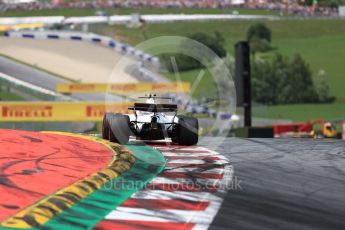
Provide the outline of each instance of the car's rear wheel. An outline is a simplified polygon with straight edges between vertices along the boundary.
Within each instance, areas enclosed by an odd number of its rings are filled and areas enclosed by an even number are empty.
[[[128,116],[127,115],[119,114],[113,114],[110,125],[112,133],[111,131],[110,134],[110,141],[115,142],[121,144],[125,144],[129,141],[130,133],[130,128],[129,123],[130,125],[130,120]]]
[[[199,128],[198,121],[197,119],[192,117],[178,116],[179,119],[178,124],[176,131],[175,138],[172,140],[180,145],[184,145],[188,146],[197,144],[198,140],[198,132]]]
[[[103,138],[108,140],[112,142],[115,142],[121,144],[125,144],[129,141],[130,133],[130,129],[129,125],[130,121],[128,116],[126,115],[120,114],[106,113],[103,120],[102,135]]]
[[[113,114],[114,113],[105,113],[104,118],[103,116],[102,129],[102,138],[106,140],[110,140],[110,134],[111,130],[110,125],[110,119],[112,118]]]

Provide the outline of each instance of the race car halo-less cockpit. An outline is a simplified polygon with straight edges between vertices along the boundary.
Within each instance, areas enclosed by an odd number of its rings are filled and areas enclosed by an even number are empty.
[[[144,97],[139,97],[146,99],[146,103],[134,103],[133,107],[127,108],[134,111],[134,113],[129,115],[116,113],[106,113],[103,118],[102,135],[103,138],[112,142],[116,142],[122,144],[126,144],[129,140],[129,136],[134,136],[139,140],[145,140],[149,141],[154,140],[163,140],[166,138],[171,138],[172,142],[181,145],[195,145],[198,141],[198,119],[181,115],[177,115],[177,108],[178,110],[177,104],[157,103],[157,100],[163,100],[171,98],[158,97],[154,94],[150,94]]]

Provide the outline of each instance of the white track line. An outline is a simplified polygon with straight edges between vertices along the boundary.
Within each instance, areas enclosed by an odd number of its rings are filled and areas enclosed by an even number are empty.
[[[166,167],[163,172],[163,173],[165,172],[169,173],[169,172],[173,173],[177,172],[184,173],[194,172],[195,173],[202,173],[206,174],[210,173],[215,174],[223,174],[224,172],[224,168],[206,168],[202,169],[190,168],[182,168]]]
[[[189,157],[188,156],[200,157],[215,156],[219,156],[212,153],[190,153],[186,151],[187,152],[181,152],[177,153],[171,152],[161,152],[166,156],[179,156],[183,157],[185,156]]]
[[[149,183],[151,184],[155,183],[164,184],[183,184],[181,183],[188,184],[195,184],[196,182],[202,184],[212,185],[216,185],[220,183],[222,181],[218,179],[196,179],[196,181],[193,181],[193,179],[187,178],[169,178],[162,176],[158,176]]]
[[[177,191],[172,193],[167,191],[157,190],[151,191],[153,190],[143,190],[139,192],[132,195],[132,198],[143,199],[148,199],[169,200],[174,200],[174,199],[190,201],[202,201],[217,202],[221,202],[222,198],[213,194],[211,194],[207,192],[200,192],[194,193]]]
[[[214,212],[218,211],[214,205],[210,205],[207,209],[203,211],[194,211],[192,216],[190,211],[178,210],[171,209],[169,210],[151,210],[140,208],[136,208],[118,207],[117,210],[113,211],[105,217],[106,219],[113,220],[132,220],[147,221],[170,222],[186,223],[205,224],[210,224],[210,217]]]

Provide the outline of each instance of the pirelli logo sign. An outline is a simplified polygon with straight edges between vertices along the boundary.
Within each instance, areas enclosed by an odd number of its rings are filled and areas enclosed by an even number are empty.
[[[113,92],[123,91],[125,92],[127,91],[134,92],[140,89],[136,86],[139,84],[111,84],[110,86],[109,84],[110,91]]]
[[[86,107],[86,109],[85,116],[91,119],[94,118],[97,120],[102,119],[103,119],[103,117],[106,112],[123,113],[128,113],[128,107],[131,105],[127,104],[119,104],[115,106],[93,105],[90,105]]]
[[[105,112],[124,113],[129,113],[128,108],[133,103],[116,103],[106,104],[103,102],[29,102],[1,102],[0,105],[0,121],[14,121],[18,122],[35,121],[102,121]]]
[[[56,89],[57,92],[69,94],[74,93],[100,93],[104,92],[121,94],[138,93],[152,92],[157,93],[169,93],[167,92],[176,93],[186,93],[190,92],[191,86],[190,88],[190,83],[186,82],[173,82],[171,83],[139,83],[113,84],[83,83],[61,84],[57,84]]]
[[[96,85],[94,84],[72,84],[68,86],[70,91],[94,91],[96,89]]]
[[[99,106],[87,106],[86,109],[86,114],[85,112],[86,117],[93,117],[97,118],[99,117],[103,117],[105,113],[105,107],[103,106],[97,105]]]
[[[7,118],[48,118],[53,116],[53,110],[52,106],[39,106],[41,105],[34,106],[28,107],[30,106],[22,106],[11,105],[7,106],[3,106],[2,109],[2,118],[6,119]]]

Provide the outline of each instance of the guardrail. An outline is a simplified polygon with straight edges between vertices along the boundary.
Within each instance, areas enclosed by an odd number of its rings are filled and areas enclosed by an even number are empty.
[[[180,21],[193,21],[238,20],[287,20],[303,20],[307,19],[322,20],[344,19],[344,16],[286,16],[260,15],[249,15],[227,14],[158,14],[148,14],[144,15],[136,14],[130,15],[123,15],[101,16],[68,17],[60,16],[32,17],[0,17],[0,25],[13,25],[37,23],[43,23],[47,26],[57,24],[66,25],[75,24],[73,25],[82,24],[102,24],[106,23],[111,24],[119,24],[142,23],[164,23]]]
[[[158,74],[153,72],[147,68],[141,66],[137,66],[135,70],[135,71],[132,72],[133,76],[134,76],[139,79],[142,79],[142,81],[147,81],[156,83],[161,82],[167,82],[167,80],[163,77]]]
[[[130,23],[139,19],[143,22],[148,23],[160,23],[164,22],[185,21],[210,20],[257,20],[261,19],[272,20],[277,20],[283,17],[278,16],[264,15],[244,15],[222,14],[167,14],[155,15],[157,14],[149,15],[142,15],[135,14],[131,15],[124,15],[102,16],[67,17],[61,16],[33,17],[14,17],[0,18],[0,25],[28,24],[29,23],[43,23],[47,25],[60,24],[95,24],[99,23],[120,24],[126,24]]]
[[[237,115],[227,112],[219,111],[203,103],[196,101],[190,100],[189,98],[182,95],[172,94],[167,95],[171,98],[173,102],[181,106],[182,108],[186,113],[199,118],[204,117],[215,118],[223,120],[228,120],[232,119],[232,120],[236,121],[239,119]]]
[[[65,18],[64,16],[48,16],[46,17],[1,17],[0,20],[0,25],[9,25],[26,24],[39,23],[43,23],[47,25],[60,24],[64,22]]]

